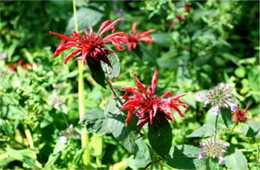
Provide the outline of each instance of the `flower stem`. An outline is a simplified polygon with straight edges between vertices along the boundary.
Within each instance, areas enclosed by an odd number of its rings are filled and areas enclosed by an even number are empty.
[[[85,102],[84,91],[83,70],[83,66],[81,62],[79,60],[78,63],[79,74],[78,85],[78,90],[79,108],[79,118],[81,119],[85,113],[84,100]],[[86,148],[82,156],[84,165],[88,165],[90,162],[90,151],[88,146],[89,140],[89,138],[88,133],[84,132],[82,135],[81,140],[81,144],[82,148]],[[76,5],[76,0],[73,0],[73,5],[74,21],[75,31],[79,32],[78,31],[77,12]]]
[[[218,119],[220,113],[216,116],[215,125],[215,130],[214,139],[216,142],[217,133]]]
[[[106,80],[110,88],[115,99],[115,100],[119,102],[122,107],[123,103],[119,97],[117,95],[115,91],[111,81],[109,77],[108,76],[107,74],[106,76]]]

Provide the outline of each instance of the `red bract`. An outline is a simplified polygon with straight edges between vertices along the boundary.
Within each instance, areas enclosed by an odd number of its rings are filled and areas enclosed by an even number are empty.
[[[248,105],[242,112],[238,106],[237,109],[235,112],[232,112],[232,118],[235,124],[237,124],[239,122],[246,122],[248,120],[247,115]]]
[[[132,30],[131,34],[126,36],[126,37],[128,41],[128,50],[131,51],[131,50],[136,48],[137,46],[138,41],[140,41],[148,43],[152,43],[153,39],[154,38],[150,35],[149,34],[155,30],[153,29],[149,29],[149,30],[144,32],[140,32],[136,33],[136,29],[137,25],[135,21],[132,26]]]
[[[112,30],[113,33],[115,30],[115,25],[120,21],[124,19],[122,18],[118,18],[118,19],[114,21],[108,20],[104,22],[103,22],[98,31],[98,33],[93,33],[93,29],[91,25],[90,28],[89,32],[85,29],[83,30],[84,34],[83,36],[77,32],[75,31],[72,33],[70,37],[60,34],[52,32],[49,33],[57,36],[62,39],[60,44],[57,48],[54,54],[54,58],[55,57],[64,51],[71,48],[76,48],[66,56],[64,61],[65,65],[72,56],[76,56],[76,60],[83,60],[84,64],[89,57],[90,57],[98,61],[102,60],[106,63],[111,66],[110,62],[107,56],[112,53],[113,53],[113,51],[106,48],[105,45],[106,44],[110,42],[119,50],[123,50],[121,43],[122,42],[126,44],[127,44],[127,40],[125,37],[126,33],[122,32],[117,32],[110,34],[103,38],[102,37],[103,34],[111,30]]]
[[[128,87],[122,89],[126,92],[125,93],[123,97],[126,101],[126,102],[121,108],[121,110],[128,110],[128,112],[126,120],[127,125],[129,124],[131,117],[132,113],[133,114],[140,118],[137,124],[137,125],[139,129],[146,123],[148,122],[152,125],[154,117],[161,116],[167,119],[174,121],[175,119],[172,113],[170,108],[171,108],[178,112],[178,114],[182,117],[184,117],[184,114],[179,110],[178,106],[182,106],[187,109],[188,105],[180,101],[180,98],[184,96],[185,94],[174,96],[173,97],[171,92],[167,92],[161,96],[156,96],[155,94],[155,90],[157,83],[158,71],[156,70],[154,74],[153,78],[151,82],[151,87],[148,86],[146,89],[144,85],[143,85],[137,77],[136,75],[134,76],[137,83],[136,86],[137,88]],[[128,95],[130,92],[132,95]]]

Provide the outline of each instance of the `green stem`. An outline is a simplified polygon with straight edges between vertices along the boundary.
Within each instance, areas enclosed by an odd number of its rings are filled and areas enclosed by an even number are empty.
[[[217,133],[218,119],[220,113],[219,113],[216,118],[215,123],[215,132],[214,139],[216,142]]]
[[[108,76],[106,76],[106,80],[110,88],[115,99],[115,100],[119,102],[122,107],[123,103],[119,97],[117,95],[115,91],[111,81]]]
[[[29,144],[29,145],[32,150],[36,149],[34,147],[34,143],[33,138],[29,129],[27,125],[24,125],[24,129],[25,135]],[[37,161],[37,157],[35,153],[33,151],[33,154],[36,159],[35,164],[40,168],[42,168],[42,165]]]
[[[83,69],[83,65],[79,60],[78,62],[79,77],[78,82],[78,90],[79,108],[79,116],[80,120],[84,115],[85,111],[84,103],[85,99],[84,94],[84,84]],[[85,132],[82,134],[81,141],[82,148],[86,148],[82,156],[84,165],[88,165],[90,162],[90,151],[88,146],[89,140],[89,138],[88,133]],[[75,31],[78,32],[77,12],[76,5],[76,0],[73,0],[73,7],[74,19]]]

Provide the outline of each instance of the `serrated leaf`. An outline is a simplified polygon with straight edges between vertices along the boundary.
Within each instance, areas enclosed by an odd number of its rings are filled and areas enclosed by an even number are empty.
[[[133,153],[135,151],[136,147],[135,141],[137,136],[137,130],[131,126],[126,126],[125,122],[126,116],[120,110],[117,106],[116,101],[112,98],[111,98],[106,105],[104,110],[105,116],[107,120],[107,128],[111,130],[112,134],[130,153]]]
[[[243,154],[239,149],[235,148],[231,148],[233,147],[229,148],[228,152],[231,153],[231,154],[225,157],[226,159],[226,166],[231,170],[248,170],[248,167],[247,160]]]
[[[222,108],[220,109],[220,113],[224,121],[225,126],[229,129],[231,129],[232,125],[233,125],[232,114],[230,109]]]
[[[152,147],[157,153],[163,157],[164,157],[168,154],[171,147],[172,139],[172,129],[169,123],[165,118],[161,117],[156,117],[158,118],[153,119],[153,123],[151,126],[149,123],[148,129],[149,127],[148,136],[149,142]]]
[[[104,112],[104,111],[99,108],[95,108],[93,109],[92,109],[85,114],[80,121],[80,122],[84,124],[87,130],[88,131],[93,133],[97,133],[102,134],[110,133],[109,129],[107,127],[107,123],[105,119]]]
[[[77,20],[81,22],[78,22],[78,27],[79,31],[80,31],[84,29],[88,29],[90,25],[94,26],[95,25],[100,21],[104,14],[96,10],[88,8],[82,7],[84,8],[80,8],[77,12]],[[74,26],[74,17],[73,15],[70,19],[66,28],[66,34],[71,34],[75,27]]]
[[[104,72],[108,75],[110,80],[112,80],[114,78],[118,77],[120,73],[120,62],[118,56],[114,53],[109,55],[108,54],[108,58],[112,67],[111,67],[105,63],[103,62],[101,62],[102,68]]]
[[[201,151],[201,149],[193,146],[187,145],[178,145],[176,146],[171,148],[169,155],[169,156],[166,160],[168,165],[174,168],[179,169],[202,169],[206,167],[206,162],[204,158],[204,160],[200,160],[198,159],[198,155]]]
[[[186,137],[209,137],[214,135],[214,126],[211,124],[204,124],[203,126],[199,128],[194,131],[189,135]]]

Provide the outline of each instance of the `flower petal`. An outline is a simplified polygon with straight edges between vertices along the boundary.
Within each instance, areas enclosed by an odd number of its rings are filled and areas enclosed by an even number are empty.
[[[155,70],[155,71],[151,84],[152,82],[152,95],[154,94],[156,87],[157,83],[157,79],[159,72],[158,74],[158,70]]]

